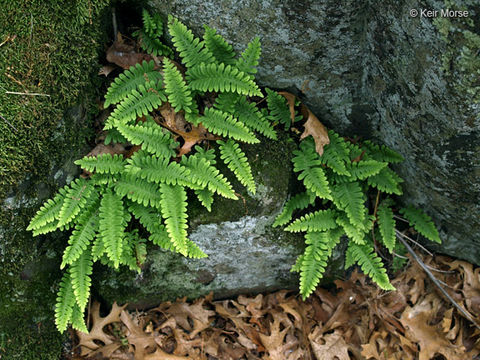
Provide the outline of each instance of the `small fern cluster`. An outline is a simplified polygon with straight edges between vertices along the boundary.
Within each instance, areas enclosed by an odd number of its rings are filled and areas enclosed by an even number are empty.
[[[359,265],[365,274],[369,275],[382,289],[393,290],[382,261],[375,251],[374,243],[382,244],[392,254],[396,247],[396,223],[390,195],[402,195],[401,184],[403,180],[390,168],[388,164],[401,162],[403,158],[398,154],[385,146],[378,146],[369,141],[358,144],[345,140],[333,131],[329,131],[330,143],[324,147],[324,152],[321,157],[316,151],[314,142],[310,136],[300,143],[299,149],[295,151],[293,160],[294,170],[305,187],[305,191],[290,198],[275,221],[274,226],[290,224],[284,230],[292,232],[306,232],[305,238],[307,246],[304,254],[300,255],[292,270],[300,272],[300,291],[304,299],[308,297],[315,289],[323,275],[329,258],[334,248],[345,235],[348,239],[345,266],[347,268],[355,264]],[[415,207],[402,208],[400,212],[420,234],[433,241],[440,242],[439,235],[430,217]],[[371,212],[368,207],[367,194],[370,188],[377,189],[379,199],[383,199]],[[292,221],[294,213],[308,208],[306,214]]]
[[[69,324],[81,331],[87,332],[83,316],[89,298],[93,264],[98,261],[116,269],[123,265],[138,272],[146,256],[146,241],[191,258],[205,258],[205,253],[187,237],[187,191],[191,191],[210,212],[215,194],[235,200],[237,196],[229,180],[217,168],[215,147],[207,150],[198,145],[182,154],[177,152],[181,142],[186,143],[193,130],[205,132],[205,139],[216,139],[219,157],[238,180],[253,194],[256,190],[251,167],[238,142],[259,143],[256,132],[270,139],[277,139],[273,124],[280,121],[274,104],[269,105],[270,110],[260,110],[251,100],[252,96],[264,97],[254,79],[260,53],[259,38],[254,39],[238,58],[231,45],[212,29],[206,26],[203,40],[198,39],[179,21],[170,16],[167,27],[181,65],[173,61],[175,53],[160,41],[164,28],[161,18],[144,12],[144,28],[136,32],[144,49],[155,56],[163,54],[163,59],[137,64],[118,76],[112,83],[105,96],[105,107],[113,105],[113,109],[105,124],[106,135],[105,144],[118,143],[134,147],[128,154],[104,154],[86,157],[75,162],[87,172],[88,176],[76,180],[59,190],[58,194],[43,205],[32,220],[28,228],[35,236],[57,230],[70,230],[71,234],[62,259],[61,268],[67,268],[60,285],[56,307],[56,324],[59,331],[64,331]],[[162,115],[161,109],[167,107],[184,120],[182,132]]]

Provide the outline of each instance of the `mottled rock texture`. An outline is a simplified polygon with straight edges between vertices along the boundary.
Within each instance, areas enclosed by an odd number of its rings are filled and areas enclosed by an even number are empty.
[[[469,10],[469,19],[448,19],[449,25],[430,18],[419,17],[413,18],[409,15],[410,9],[444,9],[448,7],[443,1],[366,1],[302,0],[296,1],[264,0],[184,1],[174,0],[166,2],[153,0],[148,3],[163,14],[173,14],[199,34],[203,34],[202,23],[214,27],[240,51],[255,35],[260,37],[263,49],[258,76],[260,84],[279,89],[287,89],[299,95],[327,125],[344,135],[359,135],[385,143],[402,154],[407,160],[396,169],[405,179],[403,201],[423,208],[433,217],[440,230],[443,241],[440,251],[480,264],[480,110],[477,103],[479,88],[478,81],[463,81],[474,75],[479,66],[474,54],[478,54],[479,46],[474,37],[479,32],[480,8],[476,1],[455,1],[450,7]],[[464,47],[470,47],[471,57]],[[442,35],[442,27],[449,35]]]

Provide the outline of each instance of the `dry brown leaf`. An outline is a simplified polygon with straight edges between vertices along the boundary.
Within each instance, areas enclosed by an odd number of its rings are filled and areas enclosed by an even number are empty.
[[[292,323],[284,313],[276,312],[272,312],[273,319],[273,323],[270,324],[270,335],[263,334],[259,334],[262,343],[269,355],[268,360],[284,360],[286,357],[286,352],[293,348],[298,343],[298,339],[287,339],[290,341],[285,341],[287,334],[292,327]],[[284,330],[280,330],[282,324]]]
[[[302,115],[307,119],[304,125],[305,131],[301,134],[300,139],[303,139],[311,135],[315,142],[316,151],[319,155],[323,155],[323,147],[331,142],[330,141],[327,129],[311,111],[306,106],[302,104],[301,109]]]
[[[350,357],[348,353],[348,346],[345,341],[340,332],[336,331],[332,333],[324,335],[321,330],[320,327],[316,327],[312,333],[308,337],[313,350],[315,356],[317,360],[350,360]]]
[[[127,69],[134,65],[143,61],[149,61],[153,59],[150,55],[139,53],[134,52],[134,45],[125,43],[121,34],[119,32],[115,41],[106,52],[106,59],[111,63],[113,63],[123,68],[123,69]]]
[[[105,65],[99,70],[98,75],[104,75],[106,78],[115,68],[116,67],[109,65]]]
[[[296,96],[294,94],[287,92],[285,92],[281,91],[283,92],[278,92],[278,94],[284,96],[286,99],[289,106],[289,107],[291,118],[292,125],[295,121],[295,111],[294,107],[295,107]]]

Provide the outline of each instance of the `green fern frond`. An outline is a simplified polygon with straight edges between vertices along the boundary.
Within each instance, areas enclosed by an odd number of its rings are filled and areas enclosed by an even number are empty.
[[[400,182],[403,181],[398,175],[389,168],[385,167],[376,175],[368,177],[367,181],[369,186],[375,187],[379,190],[384,192],[390,194],[402,195],[402,191],[400,186]]]
[[[310,169],[310,168],[315,167],[321,166],[321,162],[320,157],[315,150],[315,146],[310,137],[302,141],[301,141],[299,149],[293,151],[293,155],[295,155],[292,160],[294,167],[294,172],[298,172]]]
[[[91,256],[91,251],[89,250],[83,252],[78,259],[73,262],[69,269],[71,279],[72,287],[74,291],[76,302],[82,312],[85,308],[88,302],[90,294],[91,279],[90,276],[92,273],[93,262]]]
[[[187,80],[189,83],[191,89],[200,91],[231,92],[235,92],[242,95],[255,96],[263,96],[259,88],[250,76],[229,65],[213,63],[202,63],[197,66],[190,68],[187,74]]]
[[[215,192],[224,197],[236,200],[238,199],[233,190],[232,186],[229,182],[220,172],[220,171],[204,158],[196,154],[187,157],[183,157],[180,164],[186,167],[190,172],[187,180],[198,186],[198,189],[206,188],[212,192]]]
[[[106,108],[112,104],[116,104],[125,99],[133,90],[138,89],[139,85],[144,85],[148,82],[158,82],[162,80],[162,77],[160,72],[154,69],[155,65],[153,60],[149,61],[150,62],[144,61],[133,66],[132,66],[117,77],[115,79],[109,87],[105,96],[104,108]]]
[[[176,251],[185,256],[188,256],[187,235],[187,197],[185,189],[179,185],[175,185],[160,184],[161,200],[161,212],[164,219],[167,231]]]
[[[88,333],[88,330],[85,323],[84,317],[84,313],[76,303],[75,303],[73,307],[71,319],[71,324],[73,329],[80,331],[84,333]]]
[[[196,156],[202,158],[203,158],[207,161],[212,165],[214,165],[216,164],[216,160],[215,149],[213,148],[206,150],[203,148],[197,145],[196,145],[194,149],[196,150]]]
[[[338,213],[334,210],[329,209],[327,210],[319,210],[313,213],[307,214],[298,219],[297,219],[284,229],[285,231],[294,232],[306,231],[310,232],[319,231],[323,231],[333,229],[337,227],[336,218]]]
[[[174,150],[179,144],[173,140],[170,132],[165,131],[159,126],[155,124],[139,123],[132,125],[117,123],[117,128],[120,133],[134,145],[141,145],[143,150],[159,156],[163,158],[172,158],[175,154]]]
[[[291,123],[291,114],[289,108],[287,104],[287,100],[276,92],[266,87],[267,99],[267,104],[271,120],[278,123],[284,124],[286,130],[290,129]]]
[[[154,155],[148,155],[143,152],[137,152],[128,160],[128,164],[125,168],[125,172],[134,176],[140,179],[146,179],[150,182],[161,183],[159,182],[175,185],[179,183],[184,185],[185,178],[189,176],[189,170],[180,164],[170,160],[169,158],[160,158]]]
[[[137,253],[142,257],[146,255],[146,251],[145,240],[140,238],[137,228],[132,231],[125,232],[124,243],[123,249],[121,257],[121,264],[127,266],[130,270],[140,272],[141,270],[140,266],[143,262],[144,258],[137,257]]]
[[[66,192],[64,200],[58,216],[59,224],[58,222],[58,227],[64,226],[72,221],[80,212],[84,207],[93,190],[93,186],[92,183],[82,178],[79,178],[72,182]]]
[[[134,32],[133,35],[139,38],[140,46],[148,53],[154,56],[161,56],[159,55],[171,56],[173,53],[171,49],[163,44],[160,40],[159,37],[163,35],[163,22],[159,14],[150,15],[146,10],[143,10],[142,16],[144,25],[142,29]]]
[[[161,197],[158,191],[159,189],[157,184],[146,181],[139,178],[134,175],[130,174],[126,174],[118,179],[116,183],[114,188],[116,193],[123,197],[124,196],[133,201],[145,206],[149,206],[160,208],[160,201]]]
[[[117,129],[113,128],[112,128],[107,131],[104,142],[105,145],[114,144],[114,143],[119,144],[124,144],[128,143],[128,141]]]
[[[429,216],[421,210],[416,208],[412,206],[407,206],[409,207],[400,209],[400,213],[408,220],[410,225],[414,227],[416,231],[417,231],[428,239],[437,243],[441,243],[438,231],[433,222],[431,217]]]
[[[314,290],[315,290],[326,269],[328,259],[331,255],[333,249],[339,241],[339,238],[332,237],[332,233],[328,232],[308,232],[305,236],[307,247],[298,266],[300,269],[300,292],[304,301]]]
[[[160,211],[158,209],[154,209],[150,207],[147,207],[137,203],[131,202],[128,207],[128,210],[133,214],[135,218],[139,220],[140,224],[143,225],[148,232],[153,233],[163,226],[160,221],[162,220]]]
[[[350,223],[349,219],[345,213],[341,213],[336,219],[337,224],[341,226],[349,239],[350,239],[357,244],[365,244],[365,237],[368,231],[370,231],[373,225],[374,218],[369,216],[365,218],[364,222],[360,226],[356,226]]]
[[[281,213],[277,217],[274,222],[272,226],[275,227],[287,224],[292,218],[294,210],[299,210],[304,209],[315,202],[315,197],[312,197],[309,192],[305,192],[296,195],[289,199],[285,204]]]
[[[55,310],[55,323],[58,330],[62,333],[66,330],[68,326],[72,319],[73,308],[76,303],[76,301],[71,281],[70,274],[67,272],[65,272],[62,278],[57,296]]]
[[[104,153],[97,156],[87,156],[81,159],[75,161],[74,163],[87,171],[102,174],[106,173],[111,174],[116,174],[121,173],[126,163],[122,155],[116,154],[113,155],[108,153]]]
[[[353,226],[362,226],[366,216],[365,197],[359,182],[349,182],[347,183],[337,184],[332,187],[332,196],[337,206],[339,205],[340,209],[344,210]]]
[[[192,32],[183,24],[171,16],[168,17],[168,28],[169,32],[172,37],[172,41],[181,58],[184,65],[191,70],[193,67],[202,63],[208,63],[212,62],[212,55],[208,50],[204,48],[204,42],[195,37]]]
[[[236,102],[240,99],[240,96],[235,93],[223,92],[218,94],[217,98],[215,100],[214,107],[218,110],[226,113],[233,114],[235,113],[235,106]]]
[[[53,199],[47,200],[40,208],[30,222],[27,228],[27,231],[38,230],[44,227],[49,224],[53,224],[55,220],[59,219],[61,209],[63,205],[64,200],[67,194],[68,184],[65,188],[59,189],[59,192],[55,195]],[[58,221],[54,228],[50,231],[54,231],[57,227]]]
[[[351,180],[363,180],[371,176],[376,175],[389,164],[385,162],[381,162],[374,160],[362,160],[358,162],[353,162],[349,164],[348,168],[348,172],[349,172],[351,176]]]
[[[217,63],[223,63],[232,65],[236,63],[235,57],[235,53],[233,49],[232,45],[228,44],[224,38],[221,35],[217,34],[216,30],[204,25],[205,32],[203,37],[206,49],[212,54]]]
[[[188,113],[192,111],[191,109],[193,102],[191,91],[189,90],[185,81],[182,75],[175,65],[168,58],[164,57],[163,62],[165,91],[167,94],[169,102],[175,110],[177,112],[183,110]]]
[[[230,137],[234,139],[248,143],[259,143],[259,140],[255,136],[246,126],[234,119],[231,115],[212,108],[205,108],[204,116],[197,118],[196,124],[200,123],[211,132],[217,135]]]
[[[248,43],[247,48],[241,53],[240,58],[236,62],[236,67],[241,71],[248,74],[255,74],[257,71],[256,67],[258,66],[261,53],[261,48],[260,41],[259,37],[255,37],[252,41]]]
[[[258,109],[254,103],[248,102],[247,98],[241,95],[233,105],[232,114],[241,122],[249,128],[260,133],[261,134],[270,139],[274,140],[278,139],[276,133],[272,125],[263,115]]]
[[[367,140],[362,143],[361,149],[366,151],[367,155],[371,158],[378,161],[382,162],[395,163],[403,162],[404,158],[401,155],[384,145],[380,145],[372,143],[371,141]]]
[[[89,206],[86,209],[81,215],[68,241],[68,245],[65,249],[60,267],[62,270],[67,264],[71,264],[76,261],[87,248],[94,238],[98,229],[98,209],[100,202],[99,196],[97,194],[95,201]]]
[[[391,254],[395,247],[396,238],[395,231],[396,223],[394,218],[394,214],[392,210],[385,201],[378,207],[377,216],[378,220],[379,230],[381,237],[382,242],[389,251]]]
[[[104,194],[100,204],[99,215],[99,236],[103,241],[106,253],[109,259],[113,262],[114,268],[118,268],[121,258],[123,247],[124,230],[127,224],[125,220],[123,203],[121,197],[110,190],[107,190]]]
[[[187,240],[187,251],[188,257],[197,259],[201,258],[205,258],[209,256],[203,252],[195,243],[188,239]]]
[[[107,130],[117,122],[127,123],[136,119],[141,116],[146,115],[154,109],[158,108],[161,104],[167,100],[167,99],[161,87],[161,82],[148,82],[147,83],[139,85],[137,89],[131,90],[127,97],[119,103],[106,122],[105,128]]]
[[[330,141],[330,143],[324,146],[324,154],[320,157],[322,164],[326,165],[339,175],[351,176],[346,167],[347,164],[350,163],[349,153],[347,144],[343,138],[333,131],[329,129],[328,134]]]
[[[347,251],[349,260],[348,264],[353,260],[360,266],[363,272],[367,275],[383,290],[396,290],[390,282],[388,276],[381,260],[376,254],[372,246],[368,245],[369,244],[360,245],[350,242]]]
[[[226,142],[222,141],[216,141],[219,145],[220,150],[221,158],[227,166],[235,175],[242,185],[244,185],[251,193],[255,194],[256,188],[252,173],[251,167],[245,154],[241,149],[238,143],[232,140],[227,140]]]
[[[203,189],[195,190],[195,193],[197,197],[203,206],[210,212],[211,210],[211,206],[213,202],[213,192],[208,189],[209,188],[205,188]]]
[[[290,271],[291,272],[300,272],[301,270],[302,263],[304,258],[305,258],[304,254],[302,254],[298,256],[295,263],[292,267]]]

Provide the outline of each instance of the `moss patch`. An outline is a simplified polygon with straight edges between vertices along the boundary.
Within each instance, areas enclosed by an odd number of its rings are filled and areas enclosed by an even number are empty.
[[[92,131],[91,123],[97,110],[95,99],[103,92],[101,78],[96,75],[99,68],[99,55],[103,53],[111,27],[107,6],[110,0],[93,1],[83,0],[66,2],[48,1],[13,1],[1,0],[0,27],[0,263],[0,357],[7,359],[57,359],[61,356],[63,336],[56,331],[53,321],[53,311],[58,281],[60,252],[64,247],[65,240],[61,233],[33,239],[25,230],[27,223],[42,200],[48,197],[76,170],[68,166],[86,146],[86,142]],[[35,96],[7,94],[11,92],[45,94],[50,96]]]

